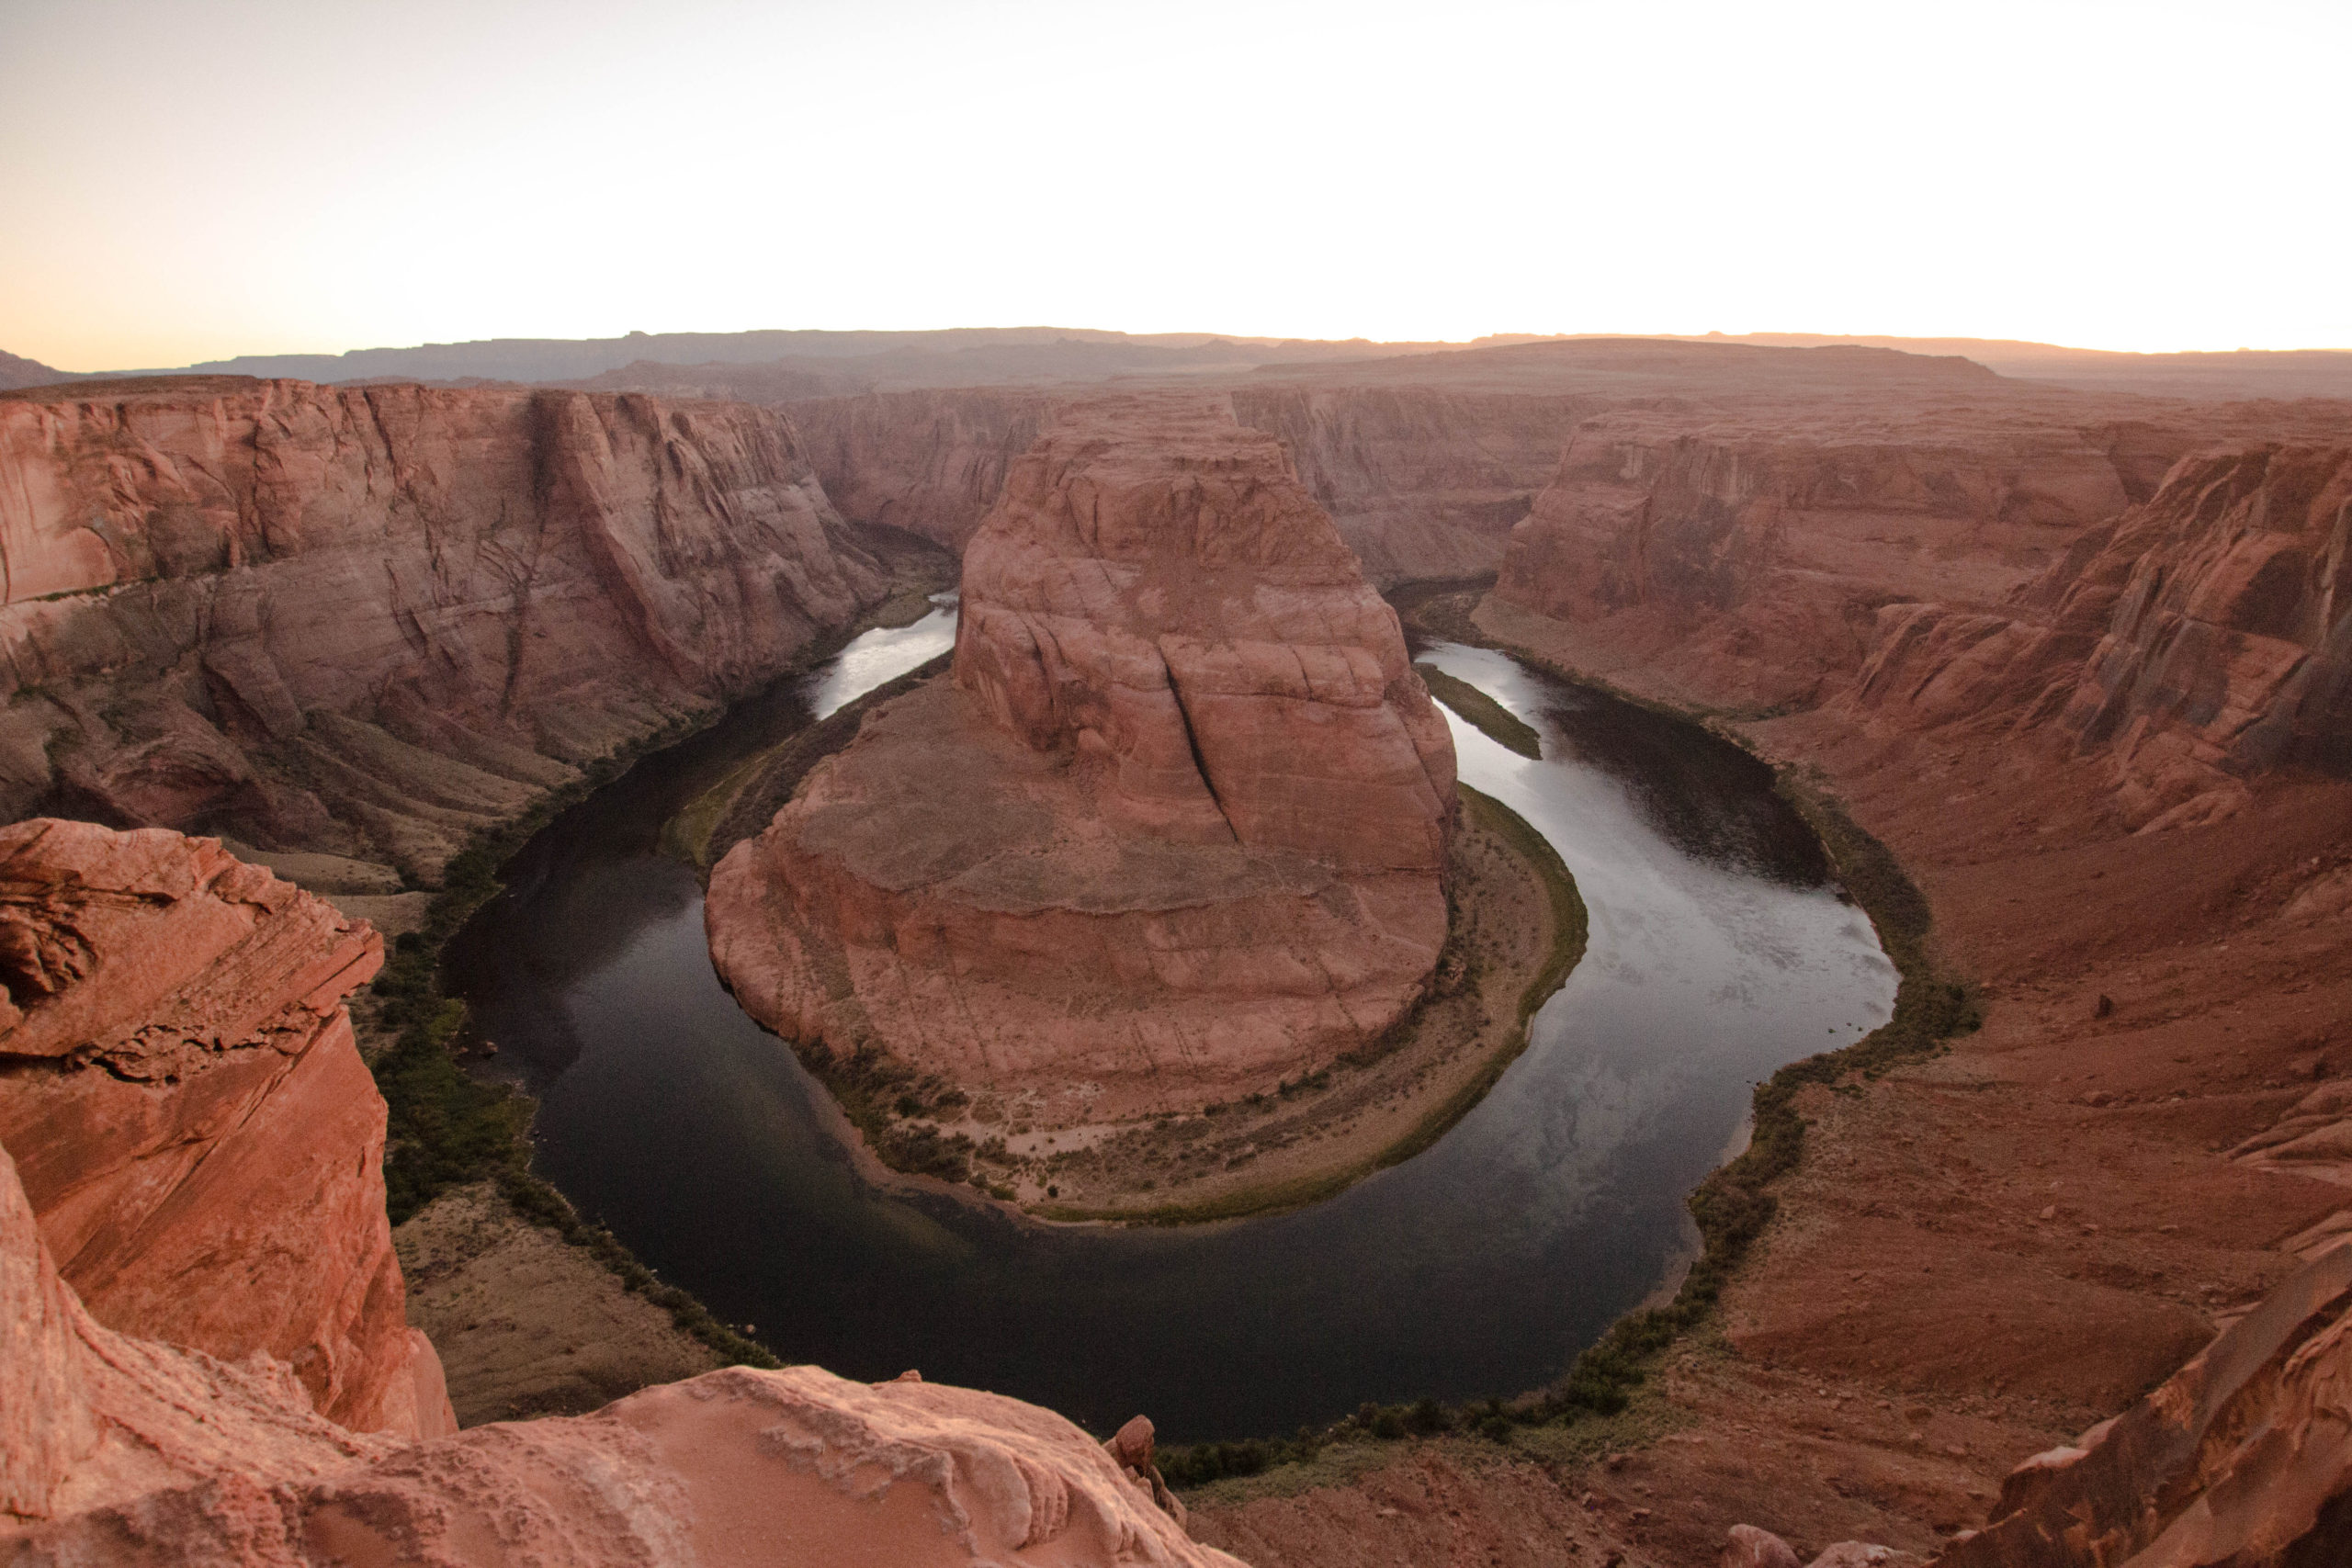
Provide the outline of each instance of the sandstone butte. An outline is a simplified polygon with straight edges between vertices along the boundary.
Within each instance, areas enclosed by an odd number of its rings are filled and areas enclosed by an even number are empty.
[[[851,539],[784,419],[763,408],[508,388],[335,387],[232,378],[174,378],[55,387],[0,396],[0,815],[49,811],[115,823],[228,832],[265,849],[326,851],[388,863],[429,886],[458,847],[596,760],[755,689],[888,591],[878,565]]]
[[[1153,1466],[1149,1423],[1136,1421],[1105,1446],[1056,1416],[1008,1398],[904,1379],[869,1388],[810,1368],[724,1371],[639,1392],[592,1416],[454,1430],[430,1344],[404,1325],[379,1177],[385,1111],[356,1056],[343,998],[381,959],[374,931],[199,838],[40,819],[0,829],[0,1560],[14,1564],[640,1563],[1139,1564],[1212,1568],[1233,1560],[1189,1541]]]
[[[1446,935],[1444,867],[1455,806],[1451,736],[1408,662],[1398,625],[1273,441],[1202,400],[1130,399],[1078,407],[1020,459],[967,552],[954,675],[876,710],[850,748],[819,767],[765,831],[734,848],[714,870],[706,912],[715,961],[749,1011],[779,1032],[846,1054],[875,1045],[925,1074],[1015,1097],[1026,1120],[1053,1126],[1199,1107],[1305,1073],[1379,1035],[1422,994]]]

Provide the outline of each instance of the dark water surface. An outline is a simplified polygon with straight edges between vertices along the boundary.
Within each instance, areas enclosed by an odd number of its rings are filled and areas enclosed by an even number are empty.
[[[1143,1410],[1171,1441],[1275,1434],[1376,1401],[1509,1394],[1540,1384],[1659,1283],[1693,1235],[1680,1200],[1740,1135],[1750,1083],[1788,1061],[1853,1039],[1888,1016],[1895,979],[1865,919],[1828,888],[1819,848],[1750,759],[1698,729],[1551,680],[1489,651],[1441,644],[1424,655],[1497,698],[1543,734],[1544,760],[1523,760],[1456,720],[1462,777],[1514,807],[1559,849],[1592,913],[1589,955],[1534,1021],[1532,1043],[1482,1103],[1432,1149],[1311,1210],[1202,1230],[1051,1229],[940,1195],[887,1192],[862,1179],[829,1128],[822,1089],[720,987],[707,955],[697,877],[654,847],[662,823],[738,760],[947,647],[954,615],[945,608],[912,628],[868,634],[801,685],[746,705],[716,729],[638,766],[537,836],[507,868],[508,887],[451,944],[449,978],[511,1071],[538,1098],[537,1168],[653,1268],[784,1355],[868,1381],[907,1370],[1044,1403],[1102,1432]]]

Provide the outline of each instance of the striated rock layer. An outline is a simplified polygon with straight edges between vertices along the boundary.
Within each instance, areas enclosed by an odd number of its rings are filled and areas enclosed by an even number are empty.
[[[1044,393],[1004,388],[894,392],[795,402],[788,412],[829,497],[843,515],[856,522],[900,527],[960,553],[996,502],[1011,466],[1033,446],[1053,417],[1055,400]]]
[[[873,1045],[952,1082],[1025,1096],[1027,1118],[1059,1124],[1210,1102],[1309,1070],[1379,1035],[1420,996],[1446,935],[1443,871],[1455,802],[1450,736],[1408,662],[1397,624],[1269,436],[1238,428],[1204,400],[1133,400],[1082,407],[1023,457],[967,553],[955,674],[871,714],[856,743],[815,771],[765,833],[733,849],[714,872],[707,910],[716,964],[751,1012],[781,1032],[847,1054]]]
[[[1925,728],[1962,722],[2005,726],[2015,735],[2044,728],[2112,761],[2120,806],[2133,826],[2164,829],[2215,820],[2244,807],[2248,778],[2287,764],[2352,776],[2352,446],[2267,444],[2184,458],[2148,502],[2084,536],[2038,580],[1995,611],[1930,602],[1892,605],[1879,612],[1855,704],[1878,722]]]
[[[404,1324],[402,1283],[386,1221],[381,1166],[386,1109],[356,1050],[344,998],[381,964],[381,939],[318,899],[224,853],[213,840],[43,819],[0,828],[0,1137],[12,1150],[49,1256],[97,1319],[116,1330],[238,1360],[258,1353],[286,1364],[320,1413],[348,1427],[428,1433],[454,1428],[431,1348]]]
[[[592,760],[764,682],[816,636],[884,596],[882,574],[849,538],[783,419],[764,409],[516,389],[336,388],[218,377],[86,384],[0,397],[0,809],[14,817],[46,808],[128,826],[217,827],[266,849],[324,849],[390,862],[429,884],[457,847]]]
[[[1480,577],[1497,572],[1511,531],[1556,473],[1561,445],[1574,424],[1600,406],[1594,398],[1471,392],[1417,386],[1309,387],[1263,385],[1235,388],[1230,397],[1238,421],[1283,439],[1313,498],[1325,507],[1374,582]]]

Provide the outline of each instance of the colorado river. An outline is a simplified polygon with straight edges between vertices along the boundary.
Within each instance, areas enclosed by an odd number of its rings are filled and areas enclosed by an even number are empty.
[[[1785,1062],[1855,1039],[1888,1016],[1895,980],[1865,918],[1830,887],[1818,845],[1751,759],[1699,729],[1555,681],[1488,650],[1439,644],[1420,655],[1492,695],[1541,733],[1544,759],[1524,760],[1450,715],[1463,780],[1509,805],[1552,841],[1577,878],[1591,919],[1587,957],[1534,1020],[1530,1045],[1483,1102],[1428,1152],[1310,1210],[1194,1231],[1045,1227],[942,1194],[885,1189],[864,1179],[835,1136],[822,1089],[718,985],[706,950],[696,874],[656,848],[662,823],[743,757],[946,648],[954,612],[943,607],[910,628],[867,634],[796,687],[745,705],[715,729],[639,764],[536,836],[506,869],[507,887],[448,948],[448,979],[512,1073],[537,1098],[537,1168],[652,1268],[780,1353],[870,1381],[906,1370],[1037,1401],[1103,1432],[1141,1410],[1174,1442],[1281,1433],[1378,1401],[1508,1394],[1542,1384],[1660,1280],[1690,1244],[1682,1198],[1738,1137],[1751,1084]]]

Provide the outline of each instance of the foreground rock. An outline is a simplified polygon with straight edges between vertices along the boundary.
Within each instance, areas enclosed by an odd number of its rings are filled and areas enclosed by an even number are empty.
[[[906,1380],[868,1388],[809,1368],[724,1371],[638,1393],[593,1416],[487,1427],[425,1443],[354,1434],[315,1414],[285,1363],[258,1356],[235,1364],[101,1327],[53,1269],[6,1149],[0,1149],[0,1312],[13,1330],[0,1344],[0,1559],[13,1564],[237,1564],[262,1567],[357,1562],[786,1565],[814,1568],[863,1561],[909,1565],[1125,1563],[1212,1568],[1234,1560],[1193,1544],[1106,1450],[1069,1422],[1018,1401]]]
[[[201,840],[158,829],[118,832],[88,824],[40,819],[0,829],[0,1139],[13,1150],[49,1256],[96,1319],[115,1330],[237,1361],[258,1354],[286,1364],[317,1411],[348,1428],[427,1434],[454,1429],[431,1345],[404,1323],[402,1280],[390,1244],[381,1169],[386,1109],[356,1052],[344,998],[381,964],[381,939],[319,900]]]
[[[0,813],[53,810],[132,826],[209,827],[266,849],[331,851],[388,863],[431,886],[454,850],[594,760],[765,682],[816,637],[884,596],[883,576],[847,535],[783,420],[765,409],[512,389],[339,388],[222,378],[175,378],[0,395],[0,691],[16,697],[0,718]]]
[[[816,770],[767,831],[732,850],[714,871],[707,910],[715,962],[751,1013],[779,1032],[838,1054],[882,1051],[932,1083],[1009,1096],[1023,1121],[1054,1126],[1203,1106],[1306,1073],[1377,1037],[1421,996],[1446,935],[1442,872],[1455,808],[1451,739],[1407,658],[1397,625],[1269,437],[1238,428],[1204,403],[1134,400],[1080,410],[1021,460],[967,554],[955,676],[876,709],[854,745]]]

